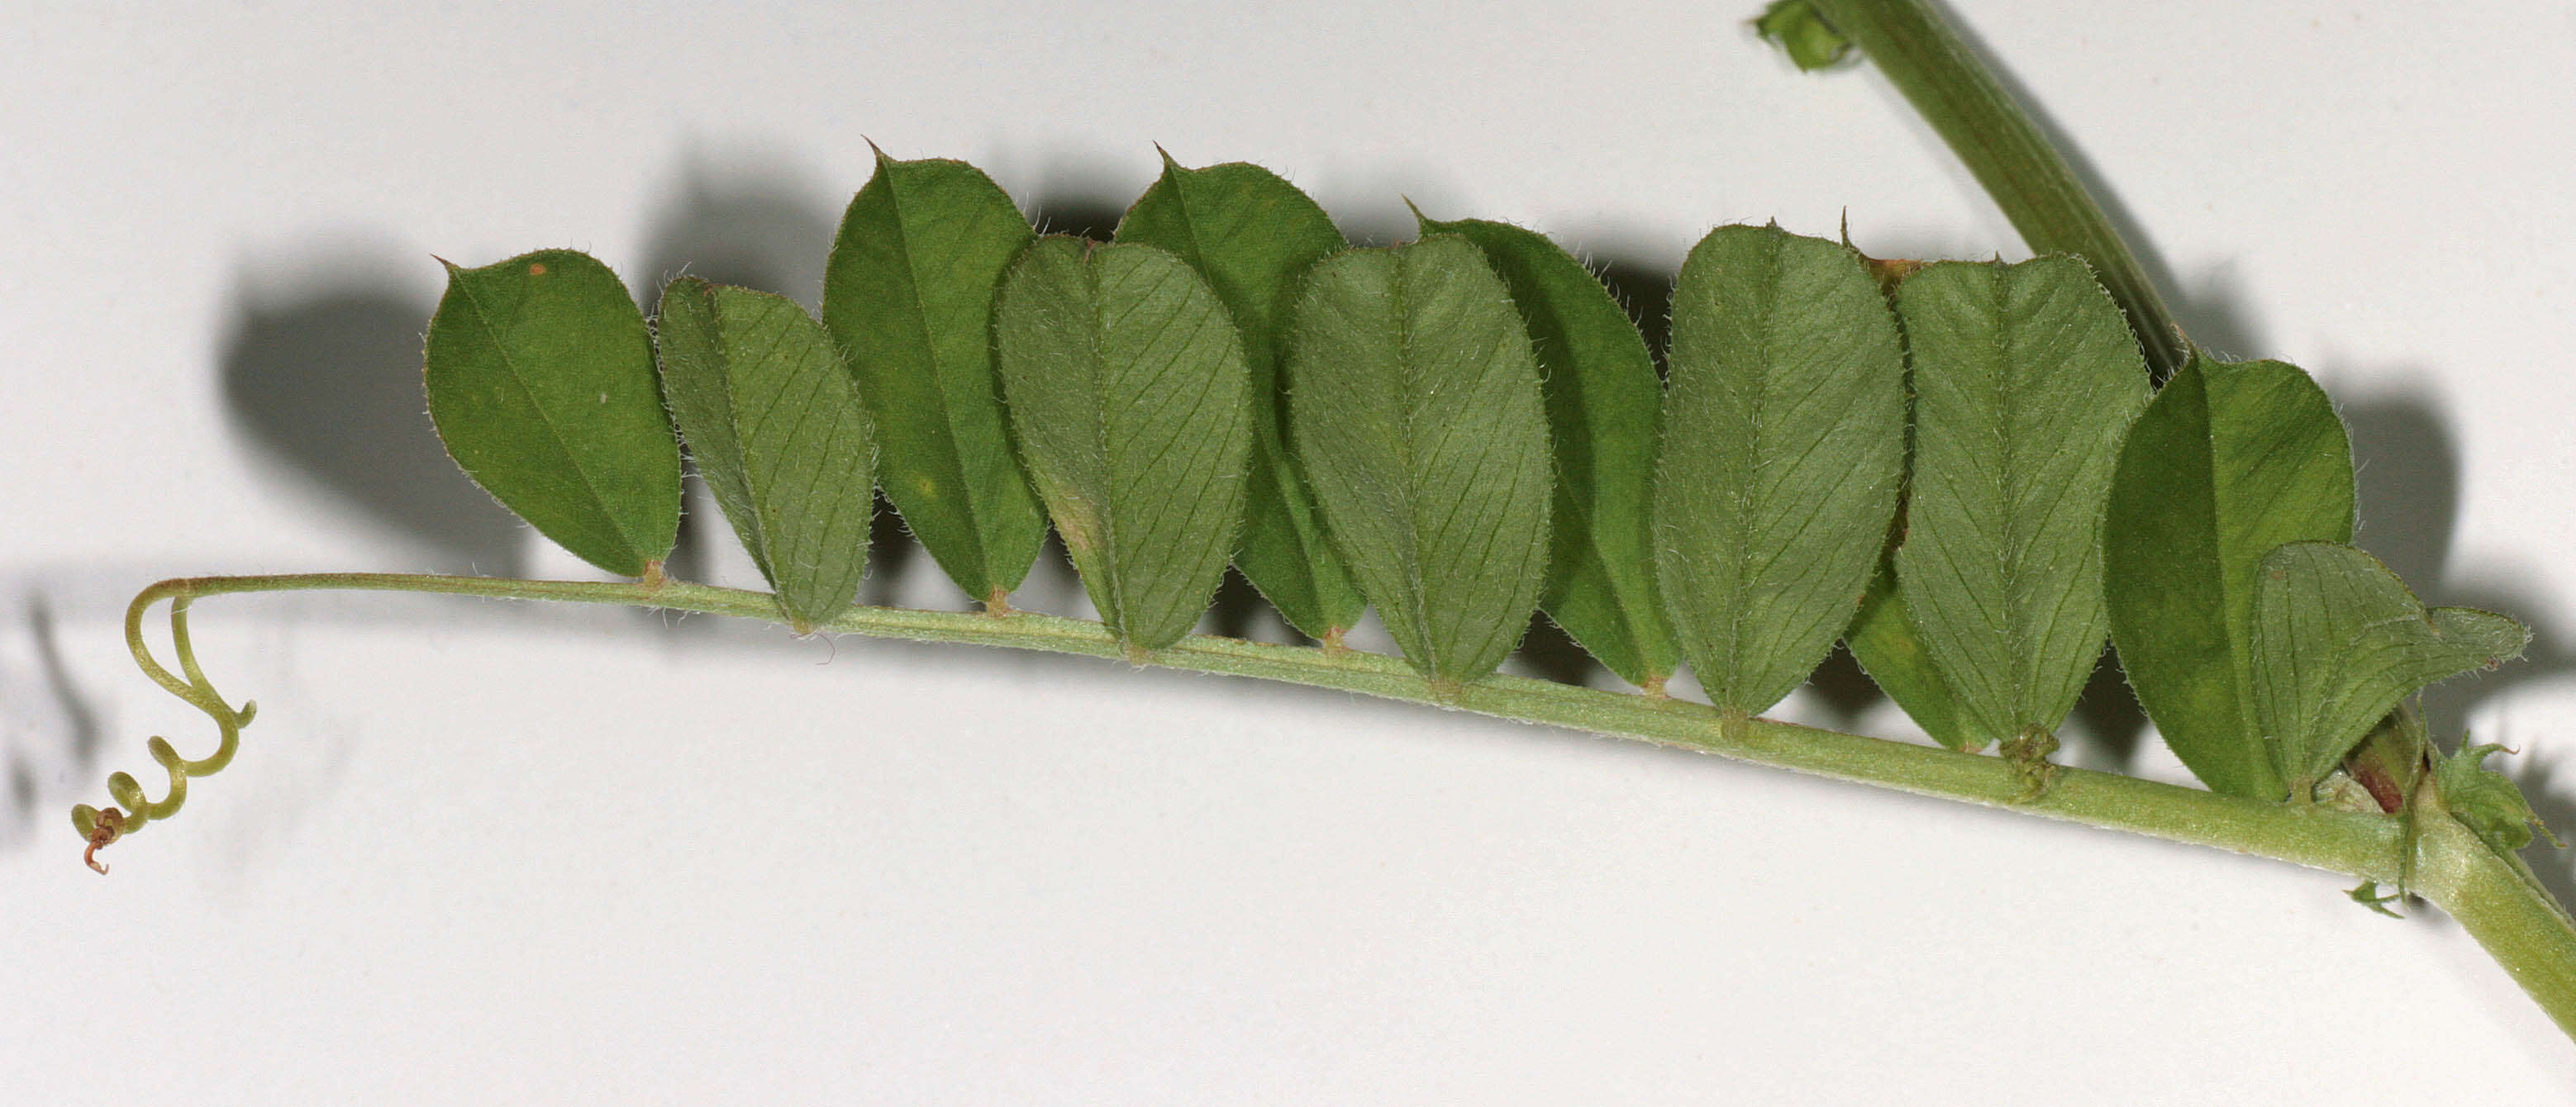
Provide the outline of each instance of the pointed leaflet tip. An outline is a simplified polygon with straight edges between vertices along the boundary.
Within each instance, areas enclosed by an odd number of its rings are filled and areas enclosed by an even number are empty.
[[[1409,197],[1400,194],[1400,198],[1417,221],[1417,236],[1425,232],[1428,227],[1433,223]]]
[[[1163,169],[1167,173],[1183,171],[1184,169],[1169,153],[1166,149],[1157,142],[1152,144],[1162,164]]]
[[[1009,443],[990,365],[991,306],[1002,273],[1033,236],[1024,215],[989,177],[965,162],[940,159],[896,161],[880,150],[875,174],[847,207],[826,265],[822,318],[849,363],[879,436],[880,485],[935,561],[969,596],[1015,587],[1036,559],[1046,526]]]
[[[656,377],[652,333],[622,282],[598,260],[570,250],[543,250],[475,269],[449,268],[448,286],[424,342],[424,378],[432,421],[452,457],[486,491],[560,545],[605,571],[631,578],[668,553],[677,534],[681,460]]]

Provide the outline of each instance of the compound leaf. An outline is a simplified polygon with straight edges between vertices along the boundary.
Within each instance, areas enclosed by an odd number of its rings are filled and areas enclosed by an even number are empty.
[[[2020,264],[1942,263],[1920,269],[1898,288],[1897,302],[1912,357],[1916,404],[1916,442],[1906,540],[1897,552],[1898,581],[1924,645],[1966,712],[1972,744],[2055,727],[2071,708],[2096,663],[2107,631],[2099,543],[2101,517],[2123,432],[2147,398],[2144,362],[2119,310],[2080,260],[2047,256]]]
[[[665,395],[695,465],[800,634],[828,621],[850,605],[865,572],[874,502],[875,433],[855,385],[826,331],[798,305],[780,296],[683,277],[668,284],[661,300],[658,335]]]
[[[1549,541],[1549,439],[1537,366],[1504,287],[1472,242],[1436,235],[1405,247],[1347,251],[1315,265],[1294,318],[1289,367],[1290,446],[1304,469],[1334,541],[1410,662],[1442,689],[1484,677],[1517,645],[1539,596]]]
[[[680,504],[680,453],[657,387],[652,342],[640,311],[619,279],[598,261],[576,251],[546,249],[473,270],[447,264],[448,286],[428,330],[424,378],[431,417],[452,458],[489,494],[567,550],[610,573],[640,577],[655,569],[675,544]]]
[[[1904,361],[1894,320],[1878,286],[1849,247],[1768,227],[1735,226],[1715,229],[1689,254],[1675,288],[1670,380],[1655,487],[1654,528],[1663,597],[1694,671],[1713,704],[1729,712],[1758,713],[1782,698],[1811,672],[1852,619],[1876,565],[1893,514],[1904,462]]]
[[[2252,625],[2258,566],[2271,550],[2293,541],[2346,542],[2353,536],[2354,480],[2347,435],[2327,396],[2299,368],[2275,362],[2221,363],[2196,358],[2166,384],[2132,427],[2115,474],[2104,529],[2104,566],[2112,634],[2129,681],[2169,746],[2213,791],[2276,800],[2286,791],[2254,719]]]
[[[1540,364],[1554,458],[1553,542],[1540,607],[1573,639],[1631,684],[1658,688],[1676,665],[1677,648],[1656,591],[1649,509],[1662,392],[1651,356],[1634,324],[1601,282],[1581,262],[1536,231],[1484,220],[1423,221],[1422,234],[1457,234],[1478,246],[1507,287]]]
[[[851,201],[827,262],[822,319],[839,345],[878,430],[883,491],[936,562],[968,595],[996,606],[1024,578],[1044,539],[1045,521],[1009,441],[991,357],[992,308],[1002,275],[1034,234],[1010,200],[980,169],[952,160],[895,161],[879,152],[874,176]]]
[[[1022,255],[1003,287],[997,311],[997,358],[1012,419],[1035,483],[1098,611],[1134,657],[1171,643],[1188,631],[1218,586],[1242,514],[1246,464],[1253,442],[1249,373],[1234,323],[1213,290],[1179,256],[1136,243],[1099,247],[1070,236],[1047,236]]]
[[[1246,492],[1246,515],[1233,563],[1294,628],[1317,638],[1335,639],[1358,619],[1366,605],[1327,539],[1309,491],[1288,457],[1281,383],[1290,312],[1305,272],[1315,261],[1348,245],[1324,211],[1295,186],[1259,166],[1235,162],[1198,169],[1184,169],[1165,155],[1163,173],[1124,215],[1116,230],[1116,241],[1161,247],[1184,259],[1206,279],[1237,325],[1249,372],[1254,443]]]

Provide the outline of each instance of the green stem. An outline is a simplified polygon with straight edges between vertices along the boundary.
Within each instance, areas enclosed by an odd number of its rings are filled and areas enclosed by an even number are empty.
[[[1400,659],[1339,647],[1286,646],[1195,634],[1141,659],[1147,665],[1329,688],[1618,737],[1923,795],[2267,857],[2392,884],[2405,881],[2406,828],[2396,817],[2246,799],[2102,772],[2060,766],[2045,790],[2032,797],[2026,775],[2005,759],[1755,718],[1728,717],[1712,707],[1656,696],[1611,692],[1497,674],[1442,695]],[[182,647],[183,680],[153,661],[141,638],[141,616],[154,602],[172,600],[175,621],[196,598],[225,594],[311,590],[372,590],[622,605],[790,622],[772,594],[672,581],[645,583],[549,581],[402,574],[306,574],[175,579],[146,588],[129,608],[128,637],[147,674],[226,725],[226,752],[249,707],[232,714]],[[2454,914],[2571,1036],[2576,1036],[2576,927],[2546,891],[2448,817],[2418,838],[2413,887]],[[1102,623],[1021,612],[996,614],[862,607],[851,608],[819,630],[931,642],[953,642],[1132,661]],[[188,775],[174,767],[174,789]]]
[[[2456,820],[2436,812],[2425,813],[2412,889],[2451,914],[2571,1038],[2576,1038],[2576,928],[2563,907],[2514,860],[2498,854]]]
[[[1145,656],[1143,664],[1329,688],[1620,737],[1887,788],[2263,856],[2393,882],[2401,845],[2393,819],[2261,802],[2107,773],[2062,767],[2046,794],[2027,801],[2024,777],[1998,758],[1754,718],[1730,725],[1715,708],[1672,699],[1583,688],[1495,674],[1443,696],[1401,659],[1343,648],[1287,646],[1196,634]],[[769,593],[669,581],[657,584],[553,581],[401,574],[310,574],[176,579],[155,584],[136,597],[128,623],[140,659],[162,679],[140,644],[140,614],[160,598],[179,602],[220,594],[309,590],[375,590],[624,605],[752,618],[785,624],[787,618]],[[817,629],[915,641],[964,643],[1129,660],[1123,647],[1101,623],[1017,611],[1003,615],[864,607],[851,609]],[[194,702],[212,698],[171,677],[162,683]]]
[[[2162,382],[2187,361],[2192,348],[2135,255],[2062,156],[1986,66],[1925,0],[1810,0],[1826,22],[1860,48],[1954,151],[2036,253],[2070,253],[2086,259],[2127,315],[2155,379]]]

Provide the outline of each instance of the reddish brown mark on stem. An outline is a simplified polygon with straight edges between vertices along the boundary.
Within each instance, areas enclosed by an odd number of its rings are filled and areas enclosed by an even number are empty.
[[[2357,763],[2349,766],[2355,778],[2368,791],[2383,813],[2394,814],[2404,805],[2404,796],[2395,778],[2381,766]]]

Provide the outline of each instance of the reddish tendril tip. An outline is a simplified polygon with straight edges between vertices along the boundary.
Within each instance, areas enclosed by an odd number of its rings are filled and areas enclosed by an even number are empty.
[[[114,842],[121,836],[126,818],[120,810],[112,807],[99,812],[95,825],[88,838],[88,845],[83,856],[84,863],[96,872],[103,875],[109,873],[109,867],[95,858],[97,850]]]

